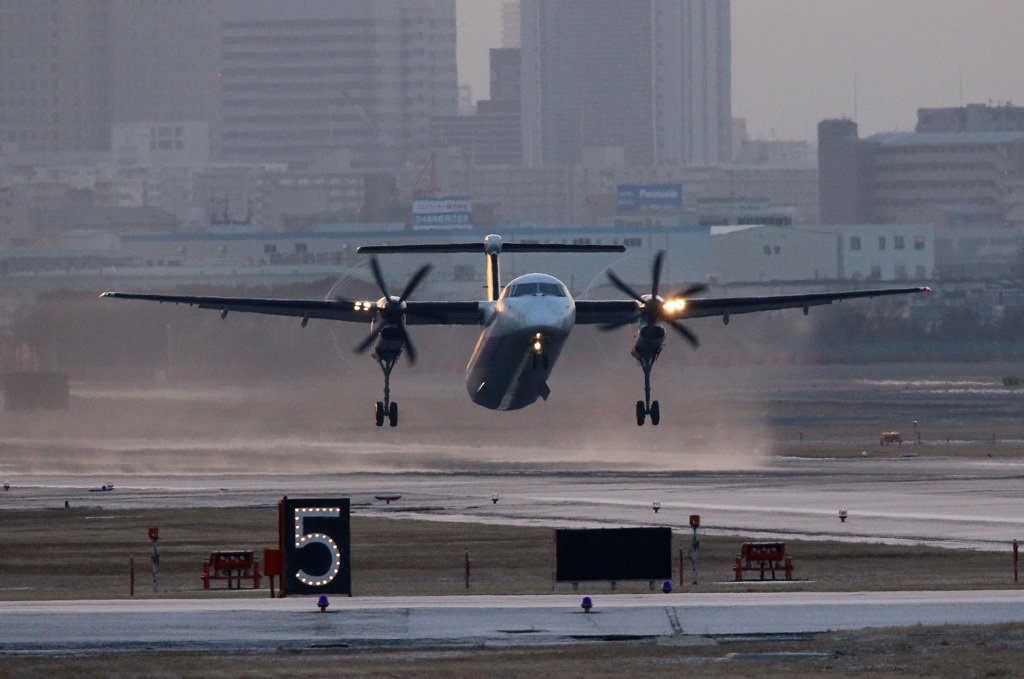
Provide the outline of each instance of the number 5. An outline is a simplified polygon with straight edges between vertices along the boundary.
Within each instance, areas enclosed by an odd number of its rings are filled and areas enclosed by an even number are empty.
[[[314,543],[322,544],[330,551],[331,562],[326,571],[320,574],[314,575],[308,574],[301,568],[296,572],[296,577],[305,584],[311,586],[324,586],[331,582],[338,574],[341,566],[341,556],[340,551],[334,539],[324,533],[304,533],[304,522],[307,517],[322,518],[340,516],[340,507],[331,507],[327,508],[294,508],[295,534],[295,546],[297,550]]]

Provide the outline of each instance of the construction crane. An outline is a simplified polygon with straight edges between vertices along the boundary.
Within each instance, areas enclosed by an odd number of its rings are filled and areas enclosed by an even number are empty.
[[[440,196],[441,188],[436,167],[436,153],[431,153],[430,158],[418,174],[412,188],[412,198],[435,198]]]

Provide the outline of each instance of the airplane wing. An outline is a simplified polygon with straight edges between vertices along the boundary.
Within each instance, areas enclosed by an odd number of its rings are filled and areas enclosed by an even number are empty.
[[[331,300],[306,300],[230,297],[175,295],[104,292],[101,297],[150,301],[162,303],[185,304],[204,309],[219,310],[223,318],[230,312],[252,313],[303,318],[303,324],[310,319],[357,322],[371,322],[377,311],[376,302],[341,299]],[[478,325],[480,321],[479,302],[407,301],[406,323],[410,325]]]
[[[667,315],[677,320],[713,316],[727,317],[736,314],[792,308],[807,309],[812,306],[825,305],[842,300],[918,293],[930,291],[928,287],[906,287],[906,288],[872,289],[855,291],[714,298],[691,298],[685,300],[685,306]],[[613,323],[638,311],[638,303],[630,300],[590,301],[576,301],[576,324],[602,324]]]

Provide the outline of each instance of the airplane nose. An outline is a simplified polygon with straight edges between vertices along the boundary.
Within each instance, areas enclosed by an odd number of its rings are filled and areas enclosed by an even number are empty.
[[[561,328],[564,324],[562,315],[557,310],[548,308],[536,308],[530,310],[524,319],[527,326],[538,328],[551,328],[549,329]]]

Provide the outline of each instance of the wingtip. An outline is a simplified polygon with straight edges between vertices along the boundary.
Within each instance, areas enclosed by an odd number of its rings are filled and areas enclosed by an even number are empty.
[[[98,296],[101,298],[108,297],[112,297],[114,293],[110,292],[103,292]]]

